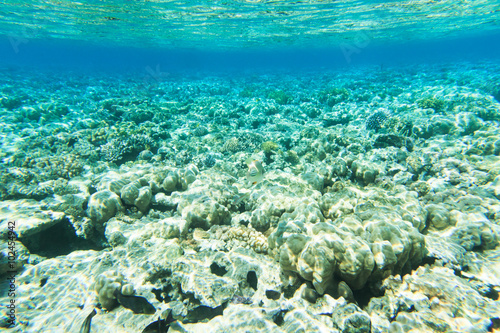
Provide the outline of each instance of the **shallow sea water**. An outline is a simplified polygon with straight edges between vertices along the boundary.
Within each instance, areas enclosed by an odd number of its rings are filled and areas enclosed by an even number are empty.
[[[189,3],[180,1],[108,2],[4,1],[0,11],[0,327],[9,332],[485,332],[500,331],[500,19],[500,6],[494,1],[226,1]]]

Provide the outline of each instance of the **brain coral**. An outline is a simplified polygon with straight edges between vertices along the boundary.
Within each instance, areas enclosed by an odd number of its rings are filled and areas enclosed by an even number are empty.
[[[392,274],[399,274],[406,268],[421,263],[425,250],[424,236],[419,232],[420,218],[411,222],[406,207],[410,207],[412,213],[421,211],[413,207],[418,204],[415,197],[407,193],[391,194],[386,193],[385,196],[394,198],[385,203],[381,193],[356,191],[349,193],[342,193],[351,208],[343,211],[342,216],[333,220],[326,219],[322,222],[307,222],[290,219],[281,221],[269,238],[269,247],[277,255],[282,271],[290,276],[297,274],[303,278],[312,282],[318,293],[323,294],[330,285],[334,278],[347,282],[352,289],[361,289],[369,282],[377,282]],[[326,195],[321,204],[326,217],[336,209],[331,196]],[[369,200],[376,201],[380,201],[375,204]],[[425,209],[420,213],[424,215]]]

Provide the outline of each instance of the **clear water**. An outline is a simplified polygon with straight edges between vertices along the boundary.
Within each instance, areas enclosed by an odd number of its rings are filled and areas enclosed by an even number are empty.
[[[491,0],[293,1],[196,1],[0,0],[0,327],[16,332],[83,332],[92,318],[92,333],[140,332],[173,308],[176,332],[255,332],[260,324],[276,332],[294,332],[305,326],[356,332],[357,320],[371,323],[372,332],[446,331],[489,332],[500,328],[500,35],[500,2]],[[155,307],[156,315],[132,314],[130,306],[115,301],[117,289],[111,278],[133,287]],[[19,237],[14,265],[15,282],[5,280],[10,222]],[[286,239],[288,231],[319,240],[293,253],[279,252],[303,243]],[[340,239],[348,254],[333,257],[330,245]],[[98,296],[92,283],[102,279],[111,290]],[[283,267],[279,259],[293,260],[304,257],[302,264]],[[114,268],[124,275],[123,279],[111,276]],[[15,311],[2,305],[16,303]],[[397,281],[404,273],[406,286]],[[271,249],[271,241],[283,247]],[[2,292],[13,287],[14,295]],[[333,237],[323,243],[323,234]]]
[[[431,59],[464,58],[472,55],[486,57],[498,55],[500,10],[498,1],[483,0],[473,1],[211,1],[198,2],[166,1],[85,1],[77,2],[55,1],[17,1],[5,0],[0,7],[0,36],[2,35],[1,53],[3,61],[22,62],[27,60],[49,64],[74,63],[100,65],[160,65],[173,68],[206,66],[218,68],[260,66],[344,66],[366,61],[378,62],[427,61]]]

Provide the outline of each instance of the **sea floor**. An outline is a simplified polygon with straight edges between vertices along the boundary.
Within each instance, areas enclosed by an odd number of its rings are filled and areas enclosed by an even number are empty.
[[[391,67],[372,66],[334,70],[229,73],[99,73],[79,71],[34,70],[4,66],[0,72],[0,236],[0,272],[3,276],[1,299],[1,327],[10,327],[9,314],[16,316],[11,332],[165,332],[147,325],[159,320],[171,332],[489,332],[500,329],[500,64],[486,61]],[[95,307],[96,311],[88,331],[84,323]]]

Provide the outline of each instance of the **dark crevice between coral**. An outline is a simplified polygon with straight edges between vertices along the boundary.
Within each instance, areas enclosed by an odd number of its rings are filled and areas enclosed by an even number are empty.
[[[299,275],[297,277],[297,283],[293,284],[294,285],[289,285],[285,287],[282,287],[282,292],[285,298],[287,299],[291,299],[294,295],[295,293],[303,283],[310,283]],[[314,289],[312,286],[312,284],[310,284],[310,287]]]
[[[66,218],[60,222],[38,233],[28,236],[20,237],[19,239],[24,246],[28,249],[31,254],[36,254],[48,258],[52,258],[63,255],[66,255],[74,251],[81,250],[101,250],[104,248],[93,242],[77,236],[74,228],[68,219]]]
[[[278,300],[280,298],[281,294],[280,292],[273,290],[266,290],[265,294],[268,299],[274,300]]]
[[[378,297],[383,296],[383,293],[379,291],[375,291],[367,284],[361,289],[352,291],[354,298],[355,301],[361,309],[364,309],[368,304],[373,297]]]
[[[190,310],[182,322],[185,323],[191,323],[204,322],[212,319],[217,316],[223,315],[223,311],[226,305],[221,305],[215,308],[213,308],[206,306],[201,305],[191,310]]]
[[[169,205],[159,204],[155,202],[151,202],[151,207],[149,211],[156,211],[164,213],[167,212],[171,211],[175,211],[177,208],[177,203],[172,205]]]
[[[479,290],[478,292],[483,296],[491,299],[495,301],[499,299],[500,294],[499,293],[492,285],[488,284],[484,290]]]
[[[439,258],[431,256],[425,256],[419,266],[424,266],[426,265],[433,266]],[[456,275],[458,277],[462,277],[462,272],[463,268],[453,267],[452,268],[455,276]]]
[[[284,296],[286,299],[290,299],[294,296],[295,292],[298,288],[298,286],[294,285],[289,285],[283,288],[282,288]]]
[[[246,210],[246,206],[244,202],[239,203],[236,207],[236,212],[240,213],[244,213]],[[249,223],[247,222],[243,222],[245,223],[240,222],[240,224],[247,226],[248,226]]]
[[[48,279],[47,277],[42,277],[44,278],[40,279],[40,287],[42,287],[47,283]]]
[[[89,186],[88,189],[90,195],[91,195],[97,192],[97,191],[96,187],[92,186]],[[87,202],[84,204],[87,205]]]
[[[255,271],[249,271],[247,274],[247,282],[252,289],[257,290],[258,280],[258,279],[257,275]]]
[[[227,270],[224,266],[221,266],[214,262],[210,266],[211,273],[221,277],[225,275],[228,271]]]
[[[194,293],[190,292],[183,292],[179,285],[179,294],[181,297],[181,299],[180,300],[184,302],[185,301],[190,304],[194,306],[198,306],[201,305],[200,301],[195,297]]]
[[[421,265],[425,265],[427,264],[431,266],[436,262],[437,258],[429,256],[425,256],[427,257],[424,257],[421,263]]]
[[[496,317],[490,319],[491,323],[492,324],[488,327],[488,331],[490,332],[493,332],[493,330],[496,330],[500,328],[500,318]]]
[[[284,322],[284,317],[288,311],[286,310],[282,310],[275,314],[272,319],[274,323],[278,326],[282,326]]]
[[[170,295],[171,293],[174,289],[172,285],[169,284],[164,286],[160,289],[153,288],[152,291],[153,295],[154,294],[156,299],[160,302],[168,303],[173,300],[171,296]]]
[[[412,274],[413,271],[422,266],[424,266],[425,265],[421,262],[423,261],[425,257],[418,263],[413,263],[413,264],[408,261],[401,269],[402,270],[393,273],[393,275],[399,274],[400,276],[404,276],[410,274]]]

